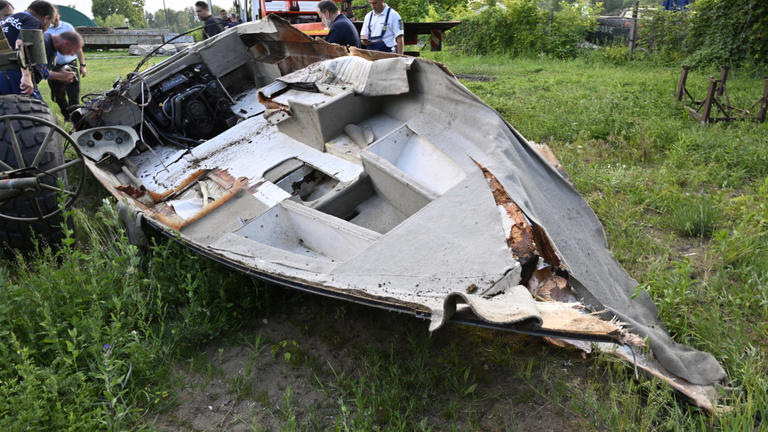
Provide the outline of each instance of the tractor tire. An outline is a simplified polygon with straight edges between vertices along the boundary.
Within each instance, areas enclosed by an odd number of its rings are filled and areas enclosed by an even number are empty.
[[[61,226],[62,218],[60,213],[44,221],[24,222],[14,221],[0,218],[0,249],[7,254],[15,250],[28,251],[34,247],[36,238],[38,244],[57,245],[62,238]],[[43,101],[21,95],[1,95],[0,100],[0,115],[21,114],[33,116],[56,123],[55,117]],[[28,121],[14,122],[15,135],[21,148],[22,156],[26,167],[33,161],[50,128]],[[56,136],[48,146],[38,166],[45,170],[65,163],[60,136]],[[0,159],[15,169],[20,167],[14,152],[9,130],[4,122],[0,122]],[[0,211],[6,215],[23,217],[34,214],[33,205],[28,197],[16,197],[1,206]],[[49,190],[41,190],[36,199],[43,213],[46,214],[58,208],[57,192]],[[44,182],[56,186],[57,180],[47,178]],[[63,172],[57,176],[66,184],[66,176]]]

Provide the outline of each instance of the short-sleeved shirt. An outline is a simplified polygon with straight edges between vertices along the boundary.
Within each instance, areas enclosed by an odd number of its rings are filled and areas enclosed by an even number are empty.
[[[59,25],[55,27],[51,26],[45,33],[47,35],[60,34],[69,31],[76,31],[74,27],[70,24],[64,21],[60,21]],[[70,55],[64,55],[57,51],[56,52],[56,64],[61,65],[67,64],[72,62],[77,59],[77,55],[74,54]],[[49,64],[51,63],[49,60]]]
[[[360,40],[357,30],[352,22],[343,14],[339,14],[332,24],[326,37],[326,41],[330,43],[334,43],[342,45],[353,46],[359,48],[361,47]]]
[[[386,24],[386,27],[383,38],[383,42],[389,47],[393,47],[396,45],[395,41],[396,37],[404,34],[404,29],[403,22],[399,14],[393,8],[390,13],[388,21],[384,23],[387,16],[387,10],[392,8],[385,6],[381,14],[377,14],[372,10],[366,14],[361,31],[361,36],[366,36],[369,40],[380,36]]]
[[[15,45],[22,29],[42,29],[42,25],[39,20],[27,12],[23,11],[9,16],[0,22],[0,26],[12,50],[15,49]]]
[[[40,21],[27,12],[23,11],[9,16],[0,22],[0,26],[11,48],[15,49],[16,42],[22,29],[42,29],[42,25]],[[0,94],[21,94],[20,84],[21,72],[17,70],[8,70],[0,72]],[[32,96],[42,100],[38,90],[35,89]],[[43,70],[40,66],[35,68],[39,71]]]
[[[207,17],[204,22],[203,35],[203,39],[209,38],[223,31],[225,27],[221,19],[212,15]]]

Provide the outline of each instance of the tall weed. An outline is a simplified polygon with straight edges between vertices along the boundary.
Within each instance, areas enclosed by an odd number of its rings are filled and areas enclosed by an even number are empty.
[[[226,327],[237,326],[238,318],[257,305],[258,292],[248,279],[219,269],[209,261],[193,255],[173,243],[157,243],[147,257],[129,243],[110,204],[106,201],[91,219],[75,210],[74,220],[85,241],[73,242],[72,231],[67,231],[62,247],[57,251],[41,249],[30,256],[18,256],[14,263],[2,262],[0,274],[0,361],[5,365],[0,371],[0,430],[123,430],[134,426],[144,410],[163,401],[169,394],[160,385],[170,359],[178,352],[212,337]]]

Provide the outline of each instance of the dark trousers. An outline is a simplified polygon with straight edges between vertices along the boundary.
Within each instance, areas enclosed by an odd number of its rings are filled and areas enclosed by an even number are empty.
[[[66,83],[62,81],[50,80],[48,82],[51,92],[51,97],[58,105],[65,119],[69,120],[70,108],[74,105],[78,105],[79,103],[80,82],[79,77],[79,69],[77,66],[77,61],[68,64],[75,73],[78,79],[71,83]],[[54,70],[60,70],[62,67],[55,67]]]

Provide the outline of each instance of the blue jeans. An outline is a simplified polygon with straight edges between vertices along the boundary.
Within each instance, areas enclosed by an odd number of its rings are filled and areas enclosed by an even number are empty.
[[[368,50],[372,50],[386,52],[393,52],[391,47],[389,47],[384,43],[382,39],[378,39],[374,40],[371,40],[369,45],[366,47]]]
[[[20,84],[21,78],[21,71],[7,71],[0,71],[0,94],[4,95],[11,94],[21,94]],[[43,99],[39,91],[36,87],[30,96],[42,100]]]

